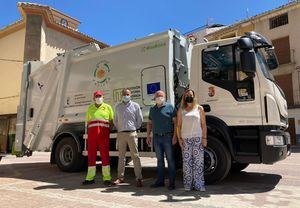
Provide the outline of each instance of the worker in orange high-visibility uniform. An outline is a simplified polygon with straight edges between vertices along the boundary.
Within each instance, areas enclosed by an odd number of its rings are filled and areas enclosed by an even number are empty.
[[[97,150],[101,151],[100,152],[102,163],[102,173],[104,185],[109,186],[111,185],[110,165],[109,160],[109,142],[110,126],[112,123],[113,117],[113,111],[110,105],[103,102],[103,91],[94,91],[94,103],[89,106],[86,114],[86,118],[88,134],[88,170],[86,178],[83,182],[83,185],[86,185],[95,183],[94,179],[96,174],[96,164]]]

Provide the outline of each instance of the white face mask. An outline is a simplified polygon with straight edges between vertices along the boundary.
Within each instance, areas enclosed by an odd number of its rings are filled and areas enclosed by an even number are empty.
[[[155,101],[157,104],[162,104],[165,100],[165,98],[163,97],[157,97],[156,96]]]
[[[103,97],[96,97],[95,99],[95,103],[99,105],[103,103]]]
[[[127,103],[128,102],[132,99],[131,98],[130,96],[124,96],[123,95],[122,100]]]

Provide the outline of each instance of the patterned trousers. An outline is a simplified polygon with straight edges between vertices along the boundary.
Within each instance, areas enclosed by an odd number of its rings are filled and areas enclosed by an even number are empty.
[[[186,190],[190,190],[194,188],[196,190],[200,190],[203,186],[204,188],[204,149],[201,142],[201,138],[199,137],[194,137],[190,138],[184,138],[184,147],[182,152],[183,160],[183,179],[184,187]]]

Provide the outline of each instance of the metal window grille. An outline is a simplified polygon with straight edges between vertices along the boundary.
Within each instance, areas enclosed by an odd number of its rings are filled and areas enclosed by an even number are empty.
[[[272,18],[268,21],[270,21],[270,29],[271,29],[284,25],[288,24],[288,13],[286,13]]]

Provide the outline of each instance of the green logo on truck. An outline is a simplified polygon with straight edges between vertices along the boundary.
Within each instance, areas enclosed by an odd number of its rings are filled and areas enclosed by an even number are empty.
[[[107,62],[99,62],[96,66],[96,67],[94,71],[94,82],[97,87],[101,87],[108,83],[109,79],[110,80],[109,76],[110,68]]]
[[[156,43],[146,46],[145,45],[142,49],[143,52],[145,52],[152,49],[156,49],[157,48],[166,46],[166,43],[164,42],[156,42]]]

